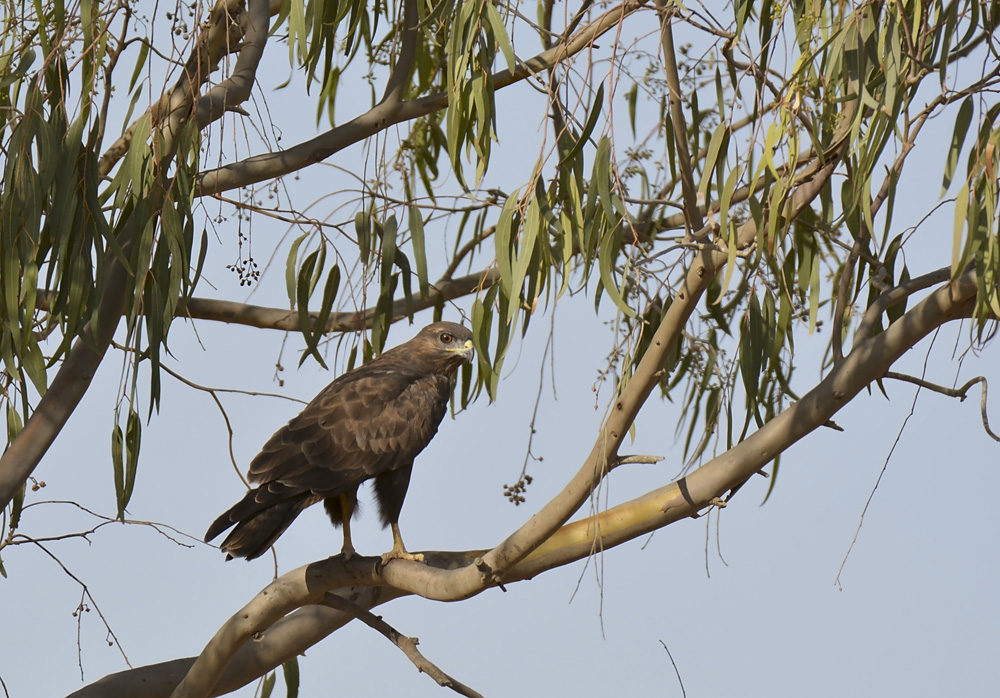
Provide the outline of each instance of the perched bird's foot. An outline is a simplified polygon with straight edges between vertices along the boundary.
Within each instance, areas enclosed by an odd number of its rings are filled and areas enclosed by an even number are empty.
[[[351,546],[344,546],[340,554],[344,561],[348,561],[357,554],[355,549]]]
[[[409,560],[421,563],[425,561],[423,554],[410,554],[405,548],[399,529],[398,522],[391,522],[390,524],[393,536],[393,546],[391,550],[381,556],[381,564],[384,565],[393,559],[400,559]]]
[[[424,563],[424,555],[419,553],[415,554],[407,552],[406,549],[394,547],[391,551],[384,553],[381,557],[381,564],[383,565],[387,564],[390,560],[397,559],[401,559]]]

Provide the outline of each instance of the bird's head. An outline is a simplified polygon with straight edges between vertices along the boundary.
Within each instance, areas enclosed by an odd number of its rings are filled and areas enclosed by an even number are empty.
[[[450,373],[463,363],[471,361],[474,354],[471,330],[460,324],[451,322],[437,322],[425,327],[407,344],[418,350],[420,356],[436,366],[440,370]]]

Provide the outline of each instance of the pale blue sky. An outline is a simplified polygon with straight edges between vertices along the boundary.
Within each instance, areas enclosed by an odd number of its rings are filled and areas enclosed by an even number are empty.
[[[965,403],[924,391],[907,422],[915,387],[886,381],[890,402],[874,388],[834,417],[846,432],[822,430],[784,454],[778,486],[769,503],[759,507],[768,483],[755,477],[721,515],[721,547],[727,566],[716,553],[716,518],[685,521],[592,559],[460,603],[443,604],[410,597],[378,610],[398,631],[421,638],[420,648],[432,662],[486,695],[682,695],[662,641],[672,652],[689,696],[765,695],[770,697],[991,695],[997,685],[1000,607],[993,589],[1000,572],[995,544],[1000,522],[992,497],[1000,488],[1000,445],[983,434],[977,388]],[[525,451],[549,316],[535,317],[528,338],[510,352],[497,404],[481,399],[453,421],[447,418],[434,442],[419,458],[400,525],[411,550],[489,548],[517,527],[559,490],[590,450],[611,386],[604,386],[596,408],[592,384],[613,341],[588,295],[562,298],[556,311],[555,378],[547,365],[533,451],[545,461],[533,465],[527,504],[515,508],[502,497],[502,485],[518,478]],[[87,584],[134,667],[197,654],[216,629],[272,578],[271,560],[223,562],[223,554],[201,543],[184,549],[146,527],[112,525],[90,537],[50,545],[69,570]],[[199,539],[211,521],[243,493],[229,462],[224,424],[212,400],[165,376],[162,411],[144,430],[139,478],[128,512],[135,519],[163,522]],[[8,579],[0,580],[0,674],[13,698],[65,695],[81,686],[74,612],[81,590],[50,558],[29,545],[4,550]],[[272,382],[282,334],[209,322],[176,323],[171,331],[172,368],[201,384],[310,398],[333,377],[310,361],[296,370],[298,339],[292,336],[283,355],[285,386]],[[105,364],[80,408],[34,475],[48,485],[28,500],[74,500],[106,515],[115,512],[109,446],[120,364],[115,356]],[[302,695],[448,695],[375,632],[355,622],[301,657]],[[608,501],[618,503],[672,480],[681,468],[681,447],[673,442],[678,405],[652,400],[639,418],[636,439],[622,451],[663,455],[661,464],[622,467],[609,478]],[[502,93],[499,139],[489,179],[509,191],[525,181],[538,148],[530,136],[544,119],[535,91],[523,84]],[[242,471],[269,435],[300,409],[298,404],[276,399],[226,395],[222,398],[235,430],[234,449]],[[300,517],[277,544],[281,572],[340,551],[340,534],[316,507]],[[957,324],[944,328],[931,353],[927,379],[950,385],[984,373],[1000,391],[995,346],[958,368],[951,351],[968,340]],[[286,77],[285,47],[275,44],[266,56],[278,66],[260,79],[287,146],[314,129],[312,102],[302,110],[294,85],[275,95],[269,91]],[[81,644],[85,683],[127,668],[93,610],[83,617]],[[950,262],[951,212],[948,208],[918,232],[906,259],[914,276]],[[219,226],[226,239],[212,247],[202,294],[239,299],[245,293],[224,266],[235,257],[235,222]],[[93,522],[64,504],[26,510],[21,531],[35,537],[81,530]],[[940,194],[936,176],[904,180],[895,228],[913,224]],[[294,183],[300,203],[350,184],[329,167],[316,166]],[[795,341],[803,361],[793,384],[803,393],[817,381],[817,359],[826,339],[802,332]],[[369,506],[354,530],[358,551],[376,555],[391,545]],[[286,306],[281,252],[252,299],[259,305]],[[902,434],[837,588],[834,581],[875,481],[901,428]],[[286,232],[283,226],[259,216],[252,226],[257,260]],[[926,341],[901,360],[896,370],[919,374],[930,344]],[[356,145],[333,161],[358,173],[366,152]],[[941,123],[923,135],[944,147],[952,125]],[[940,171],[940,150],[927,150],[925,172]],[[417,329],[396,325],[388,344],[408,339]],[[444,316],[458,321],[472,303],[464,298]],[[444,231],[428,228],[429,249]],[[417,316],[417,327],[431,321],[430,312]],[[443,267],[432,259],[431,277]]]

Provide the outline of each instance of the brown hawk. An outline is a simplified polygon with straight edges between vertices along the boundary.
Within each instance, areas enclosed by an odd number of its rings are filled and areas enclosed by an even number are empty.
[[[461,364],[471,360],[473,353],[472,333],[464,326],[449,322],[437,322],[426,327],[409,341],[389,350],[368,363],[340,376],[323,389],[302,411],[269,439],[249,466],[248,480],[256,486],[212,524],[205,536],[206,543],[233,526],[220,548],[231,557],[255,558],[264,553],[304,509],[322,500],[334,526],[344,526],[343,554],[346,558],[354,554],[349,523],[357,508],[357,491],[361,483],[372,479],[383,526],[392,526],[393,548],[383,558],[421,559],[406,551],[397,525],[416,456],[429,444],[446,413],[451,392],[451,377]]]

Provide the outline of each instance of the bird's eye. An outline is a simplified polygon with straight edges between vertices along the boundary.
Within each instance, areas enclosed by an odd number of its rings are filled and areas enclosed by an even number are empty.
[[[450,344],[454,340],[454,336],[448,332],[440,334],[440,339],[443,344]]]

